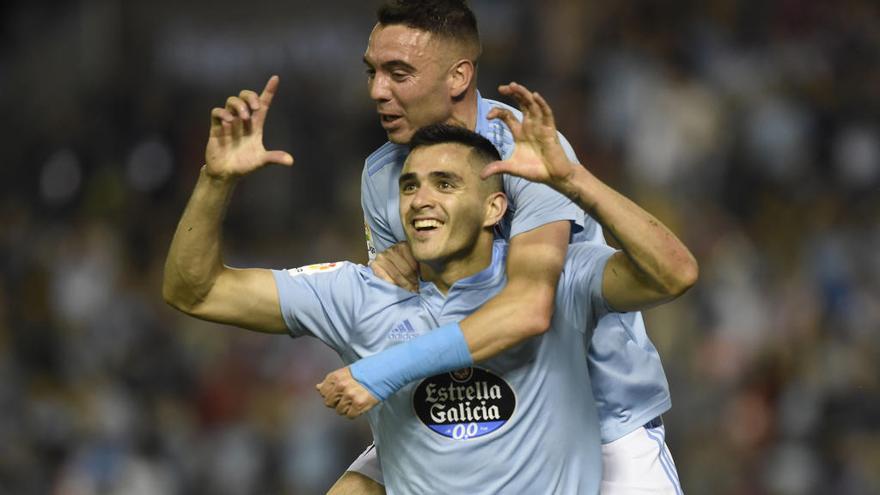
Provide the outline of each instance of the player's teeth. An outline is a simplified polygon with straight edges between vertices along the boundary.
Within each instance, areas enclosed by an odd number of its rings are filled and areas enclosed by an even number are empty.
[[[440,227],[441,223],[439,221],[431,219],[424,220],[416,220],[414,223],[415,228],[419,229],[424,228]]]

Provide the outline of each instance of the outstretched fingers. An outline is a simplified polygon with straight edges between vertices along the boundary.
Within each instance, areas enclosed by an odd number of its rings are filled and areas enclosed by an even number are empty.
[[[292,166],[294,163],[294,157],[287,152],[279,150],[274,150],[265,152],[263,159],[263,163],[273,163],[280,164],[286,166]]]
[[[261,132],[271,103],[276,93],[280,79],[277,75],[273,75],[267,82],[264,88],[260,94],[250,90],[244,90],[239,94],[239,98],[247,104],[252,113],[252,117],[251,121],[246,121],[246,125],[250,126],[257,132]]]
[[[253,125],[255,130],[261,132],[268,110],[275,95],[280,82],[279,76],[273,75],[269,79],[259,96],[256,92],[249,90],[244,90],[239,95],[240,99],[246,102],[253,113]],[[279,150],[273,150],[264,152],[264,163],[274,163],[289,166],[294,164],[294,158],[290,153]]]
[[[510,163],[506,161],[494,161],[484,166],[480,172],[481,179],[486,179],[493,175],[499,174],[508,173],[510,167]]]
[[[555,118],[552,109],[546,101],[538,92],[534,92],[533,95],[534,99],[537,104],[540,111],[540,115],[541,123],[545,126],[550,127],[555,129]]]
[[[516,102],[523,114],[523,125],[527,127],[537,124],[543,126],[555,129],[555,122],[552,110],[544,98],[537,92],[532,92],[526,87],[515,82],[512,82],[506,85],[499,86],[499,91],[506,96],[512,97]]]
[[[244,176],[270,163],[292,166],[295,160],[290,153],[280,150],[266,150],[263,141],[263,127],[267,110],[277,89],[279,80],[276,75],[269,79],[261,94],[251,90],[243,90],[236,94],[228,97],[222,106],[211,109],[211,125],[209,137],[206,147],[206,161],[212,174],[228,176]]]
[[[508,91],[504,94],[513,97],[521,111],[527,116],[533,115],[537,117],[540,113],[540,108],[535,99],[533,93],[524,86],[515,82],[512,82],[507,85]]]
[[[279,75],[273,75],[267,82],[262,92],[259,96],[260,101],[267,109],[271,103],[277,91],[280,81]]]
[[[522,124],[513,114],[510,110],[498,107],[493,107],[487,115],[487,119],[499,119],[503,121],[511,131],[514,137],[519,136],[520,134]]]

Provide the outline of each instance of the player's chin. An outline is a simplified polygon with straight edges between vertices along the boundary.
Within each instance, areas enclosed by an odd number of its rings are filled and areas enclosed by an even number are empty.
[[[406,145],[410,142],[416,131],[406,126],[402,126],[392,129],[386,129],[386,134],[389,141],[396,144]]]
[[[414,259],[419,262],[429,262],[438,259],[440,250],[435,246],[429,243],[414,241],[416,240],[410,240],[410,245]]]

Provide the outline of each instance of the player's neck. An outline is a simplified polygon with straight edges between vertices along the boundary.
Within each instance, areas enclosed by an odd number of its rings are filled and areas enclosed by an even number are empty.
[[[478,114],[477,95],[476,89],[469,89],[462,97],[462,99],[454,104],[452,115],[448,123],[464,127],[475,132]]]
[[[494,238],[492,234],[483,233],[469,250],[455,254],[442,260],[420,261],[420,275],[423,280],[433,283],[442,294],[446,295],[453,284],[458,281],[476,274],[488,268],[492,261]]]

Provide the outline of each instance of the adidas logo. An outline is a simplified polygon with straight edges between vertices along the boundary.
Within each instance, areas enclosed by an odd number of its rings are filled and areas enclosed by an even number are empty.
[[[416,332],[409,320],[405,320],[396,326],[388,333],[387,338],[393,341],[407,341],[417,337]]]

